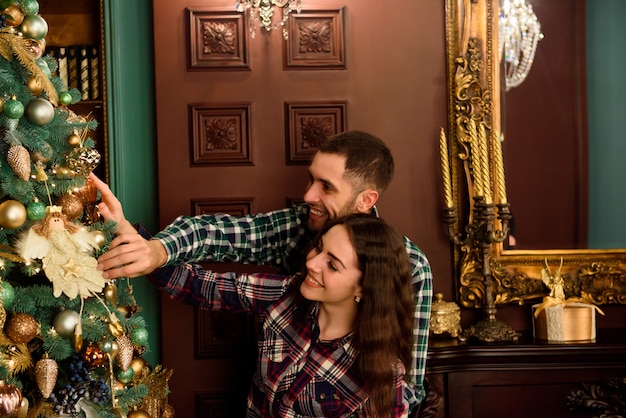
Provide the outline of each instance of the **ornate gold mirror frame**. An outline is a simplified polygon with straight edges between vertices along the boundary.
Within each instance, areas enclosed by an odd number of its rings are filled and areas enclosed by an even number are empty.
[[[597,304],[626,304],[626,250],[505,250],[502,243],[508,232],[508,211],[500,140],[505,137],[500,131],[501,88],[498,53],[498,0],[446,0],[446,33],[448,100],[448,119],[447,136],[443,129],[441,135],[442,162],[446,208],[445,215],[454,244],[454,257],[458,302],[462,307],[471,308],[529,302],[541,298],[550,292],[541,279],[541,270],[547,266],[555,272],[562,263],[560,272],[565,282],[565,297],[578,296]],[[481,143],[485,149],[481,155]]]

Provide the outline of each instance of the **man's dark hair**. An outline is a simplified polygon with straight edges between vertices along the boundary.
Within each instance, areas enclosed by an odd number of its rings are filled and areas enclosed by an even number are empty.
[[[362,190],[369,188],[375,189],[382,194],[388,187],[393,177],[394,169],[394,162],[390,150],[382,140],[368,133],[360,131],[347,131],[327,138],[319,147],[319,152],[346,156],[345,175],[351,179],[354,185]]]

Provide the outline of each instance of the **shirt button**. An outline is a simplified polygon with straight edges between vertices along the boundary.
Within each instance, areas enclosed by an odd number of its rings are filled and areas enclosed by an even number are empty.
[[[326,397],[327,396],[323,393],[321,394],[320,395],[320,399],[324,400]]]

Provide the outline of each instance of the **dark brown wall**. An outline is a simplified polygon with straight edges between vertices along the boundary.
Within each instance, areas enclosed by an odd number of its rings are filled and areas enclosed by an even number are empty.
[[[450,250],[441,217],[441,179],[438,149],[438,131],[446,123],[444,21],[444,5],[436,0],[403,3],[402,7],[391,7],[378,0],[345,0],[345,28],[346,70],[283,70],[282,39],[278,31],[267,33],[258,31],[255,39],[248,40],[250,71],[187,71],[185,8],[210,6],[232,11],[233,2],[229,0],[199,3],[177,0],[168,2],[154,2],[160,201],[161,225],[170,222],[176,215],[190,212],[187,188],[192,187],[196,197],[220,197],[253,196],[255,211],[264,211],[285,206],[286,196],[301,197],[306,181],[306,166],[285,165],[285,129],[284,102],[343,100],[347,101],[347,128],[368,131],[383,138],[392,149],[396,162],[395,181],[379,203],[381,215],[418,244],[430,258],[436,279],[436,289],[452,297]],[[251,102],[252,106],[250,132],[253,167],[190,167],[188,144],[189,133],[187,104],[200,102],[205,103]],[[304,2],[305,9],[338,4],[322,1]]]

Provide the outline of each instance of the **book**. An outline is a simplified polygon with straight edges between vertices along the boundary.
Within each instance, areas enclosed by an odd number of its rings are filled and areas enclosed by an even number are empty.
[[[80,81],[79,85],[79,89],[81,93],[82,100],[90,100],[90,78],[89,71],[88,46],[78,46],[78,51],[79,57],[78,57],[80,65],[79,68],[79,77]]]
[[[77,47],[73,46],[67,46],[67,57],[68,79],[68,88],[75,88],[80,89],[79,80],[79,51]]]
[[[58,75],[61,80],[65,83],[66,88],[69,88],[69,76],[68,72],[67,53],[67,47],[58,47],[56,53],[57,51],[56,57],[58,64]]]
[[[90,90],[90,96],[92,100],[100,100],[100,59],[99,50],[98,46],[91,46],[89,50],[89,73],[91,89]]]

